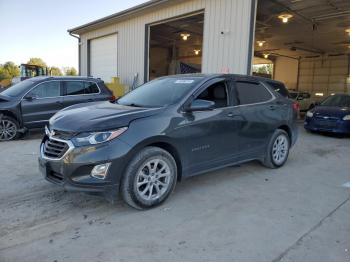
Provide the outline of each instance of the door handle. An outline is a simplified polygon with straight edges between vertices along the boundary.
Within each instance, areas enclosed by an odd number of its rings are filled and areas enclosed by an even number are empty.
[[[271,110],[276,110],[277,106],[275,105],[270,105],[269,108]]]
[[[86,100],[89,102],[93,102],[95,100],[91,99]]]
[[[227,117],[235,119],[242,119],[242,116],[240,115],[235,114],[231,112],[227,114]]]

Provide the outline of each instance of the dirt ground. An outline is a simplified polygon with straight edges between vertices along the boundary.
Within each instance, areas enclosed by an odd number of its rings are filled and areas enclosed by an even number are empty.
[[[38,172],[37,161],[40,134],[33,135],[24,140],[0,143],[0,261],[191,261],[318,261],[350,262],[350,188],[344,186],[350,179],[350,139],[311,134],[307,133],[300,128],[300,137],[285,167],[277,170],[269,170],[254,162],[213,172],[186,180],[178,184],[174,193],[163,206],[147,211],[136,211],[119,202],[113,205],[99,197],[80,193],[65,192],[60,188],[45,181]]]

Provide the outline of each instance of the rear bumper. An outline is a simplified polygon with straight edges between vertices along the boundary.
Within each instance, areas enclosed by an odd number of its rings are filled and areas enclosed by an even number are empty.
[[[333,123],[328,125],[323,123],[319,120],[312,118],[306,117],[305,121],[304,122],[304,128],[307,130],[317,132],[326,132],[340,134],[350,134],[350,121],[338,120]]]

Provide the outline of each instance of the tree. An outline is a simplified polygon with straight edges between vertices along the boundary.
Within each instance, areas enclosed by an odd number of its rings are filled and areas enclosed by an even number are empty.
[[[20,75],[20,71],[17,65],[14,64],[16,63],[11,62],[7,62],[3,65],[0,65],[0,80],[9,79],[13,79],[11,78],[16,77]]]
[[[49,68],[49,71],[52,76],[61,76],[63,75],[61,70],[57,67],[53,67]]]
[[[77,70],[73,67],[68,67],[64,69],[65,75],[70,76],[76,76],[77,74]]]
[[[26,63],[30,65],[35,65],[45,67],[47,67],[47,64],[40,58],[30,58],[28,62]]]

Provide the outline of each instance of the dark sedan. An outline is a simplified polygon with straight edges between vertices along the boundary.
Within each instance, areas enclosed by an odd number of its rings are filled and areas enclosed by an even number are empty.
[[[283,84],[271,80],[246,76],[230,75],[182,75],[161,78],[147,83],[126,95],[114,103],[95,103],[73,106],[58,113],[51,119],[42,142],[39,162],[42,173],[48,181],[62,186],[66,189],[105,194],[108,199],[113,200],[119,192],[124,200],[131,206],[140,209],[150,208],[163,202],[171,193],[179,180],[223,167],[258,159],[266,167],[275,168],[283,166],[287,160],[290,149],[297,139],[297,128],[296,124],[297,106],[287,97],[288,93]]]
[[[0,141],[6,141],[16,139],[28,129],[39,128],[43,128],[51,117],[60,110],[71,105],[96,101],[105,101],[114,99],[112,92],[105,86],[102,80],[86,77],[35,77],[23,81],[14,85],[0,93]]]
[[[305,129],[310,131],[319,132],[327,132],[339,134],[346,135],[350,134],[350,95],[346,94],[337,94],[327,98],[318,106],[311,110],[307,112],[306,117],[304,124]]]

